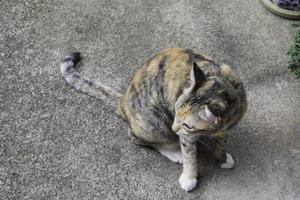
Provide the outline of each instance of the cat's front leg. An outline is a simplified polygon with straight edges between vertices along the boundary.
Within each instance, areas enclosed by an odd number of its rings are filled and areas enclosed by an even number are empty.
[[[198,170],[197,163],[197,156],[196,141],[191,141],[187,139],[180,136],[180,142],[183,159],[183,171],[180,177],[179,182],[182,189],[186,191],[190,191],[196,187],[197,183]]]
[[[214,145],[214,154],[216,158],[217,162],[221,168],[226,169],[231,169],[234,167],[235,163],[233,157],[232,158],[231,154],[227,153],[225,149],[225,144],[226,138],[224,137],[215,138],[213,139]]]

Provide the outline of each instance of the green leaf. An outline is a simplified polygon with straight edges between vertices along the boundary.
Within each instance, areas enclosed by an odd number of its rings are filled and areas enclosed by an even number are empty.
[[[291,45],[287,51],[288,59],[288,66],[289,70],[297,76],[297,78],[300,78],[300,22],[298,22],[291,25],[296,28],[296,32],[294,33],[292,43]]]

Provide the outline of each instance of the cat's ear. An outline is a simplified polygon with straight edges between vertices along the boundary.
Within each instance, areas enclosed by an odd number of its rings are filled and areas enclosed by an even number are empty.
[[[203,81],[204,81],[205,77],[204,73],[196,63],[194,62],[192,67],[191,68],[189,80],[190,84],[188,88],[187,87],[185,92],[190,93],[198,88]]]
[[[193,65],[191,68],[190,74],[189,77],[189,86],[184,89],[183,92],[178,98],[175,104],[175,109],[178,110],[178,109],[185,101],[191,97],[193,91],[194,91],[199,88],[201,83],[205,78],[205,76],[203,72],[200,68],[196,63],[193,63]]]

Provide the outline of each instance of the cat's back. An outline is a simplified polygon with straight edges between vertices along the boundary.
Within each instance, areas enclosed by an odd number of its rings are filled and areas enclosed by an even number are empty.
[[[198,66],[204,66],[210,63],[214,63],[211,59],[206,56],[202,54],[196,53],[192,50],[180,48],[166,48],[161,51],[157,54],[148,60],[135,74],[127,90],[126,95],[130,95],[131,92],[135,91],[139,92],[141,96],[146,96],[150,98],[154,101],[158,101],[171,104],[175,103],[178,96],[182,91],[186,83],[187,83],[191,67],[193,62],[197,62]],[[159,97],[155,96],[159,93],[164,93]]]
[[[181,93],[188,82],[190,70],[195,61],[199,67],[203,68],[205,73],[209,75],[213,73],[218,73],[219,67],[213,60],[205,55],[197,53],[189,49],[177,48],[167,48],[162,50],[146,62],[134,75],[128,86],[125,94],[120,103],[123,110],[127,115],[131,115],[133,112],[137,112],[141,109],[157,106],[162,107],[172,114],[173,114],[176,100]]]
[[[143,99],[151,104],[155,103],[168,104],[168,107],[171,111],[178,97],[182,92],[184,87],[188,83],[188,79],[191,67],[195,61],[197,64],[205,74],[205,76],[222,76],[228,78],[232,84],[242,84],[238,75],[228,66],[224,64],[220,65],[211,58],[204,54],[201,54],[189,49],[179,48],[167,48],[162,50],[150,59],[140,68],[137,71],[134,75],[128,86],[123,99],[122,98],[121,104],[129,105],[130,101],[134,99],[141,100]],[[140,101],[138,101],[139,105],[140,106]]]

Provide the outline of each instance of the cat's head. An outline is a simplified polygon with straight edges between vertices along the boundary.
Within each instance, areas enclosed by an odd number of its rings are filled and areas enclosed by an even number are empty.
[[[194,135],[213,134],[225,128],[228,122],[238,111],[237,105],[239,104],[239,98],[232,84],[224,78],[220,76],[212,76],[206,77],[201,69],[194,63],[191,69],[189,77],[189,85],[185,87],[182,94],[176,102],[175,107],[176,112],[174,122],[172,128],[176,133],[188,135]]]

